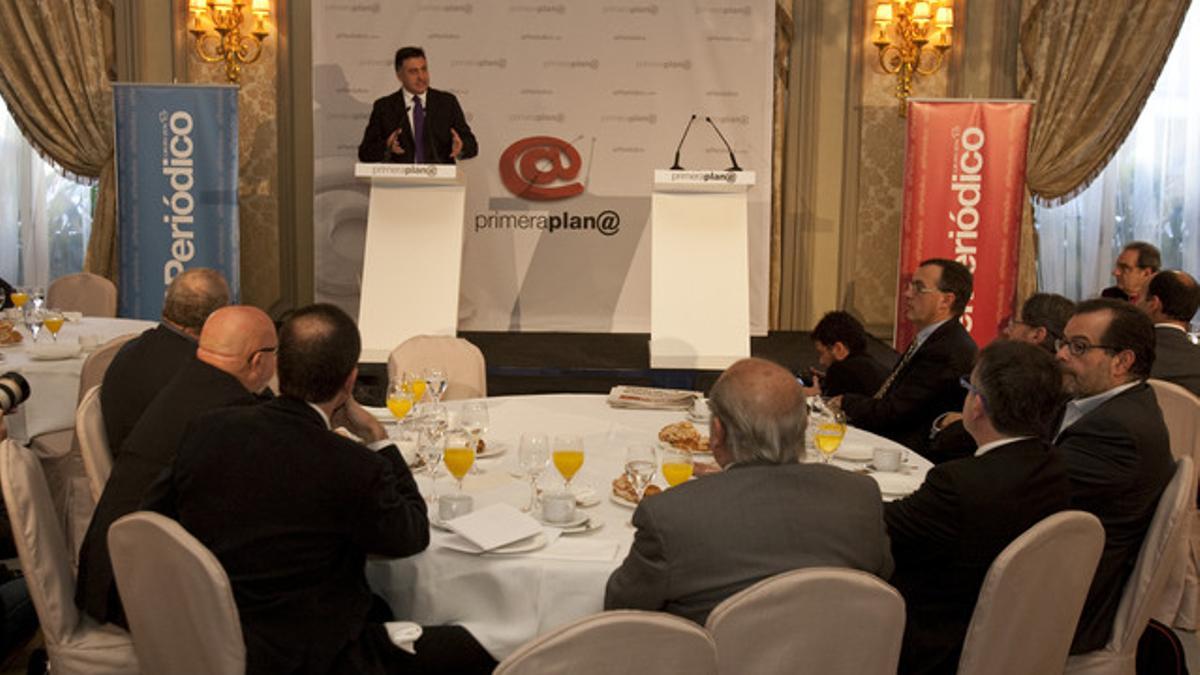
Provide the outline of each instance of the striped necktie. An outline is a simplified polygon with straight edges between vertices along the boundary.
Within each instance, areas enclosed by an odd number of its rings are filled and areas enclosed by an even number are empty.
[[[886,395],[898,375],[908,363],[918,349],[918,340],[914,338],[910,343],[909,347],[884,382],[873,396],[876,400],[881,399]]]

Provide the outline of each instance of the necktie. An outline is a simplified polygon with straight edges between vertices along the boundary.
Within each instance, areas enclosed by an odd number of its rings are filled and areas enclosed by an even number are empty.
[[[911,359],[917,350],[918,346],[918,342],[914,337],[905,353],[875,394],[873,398],[877,400],[884,397],[899,374]]]
[[[413,131],[415,150],[414,162],[419,164],[427,162],[425,142],[425,112],[419,96],[413,96]]]

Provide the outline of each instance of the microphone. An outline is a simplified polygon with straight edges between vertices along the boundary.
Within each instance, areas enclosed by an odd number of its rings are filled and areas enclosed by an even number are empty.
[[[692,124],[698,115],[692,114],[681,137],[674,155],[674,163],[670,168],[670,170],[682,170],[683,168],[680,164],[680,154],[682,146]]]
[[[706,116],[705,119],[714,129],[724,144],[729,154],[733,166],[726,170],[731,171],[742,171],[742,168],[739,166],[732,148],[719,129],[709,116]]]

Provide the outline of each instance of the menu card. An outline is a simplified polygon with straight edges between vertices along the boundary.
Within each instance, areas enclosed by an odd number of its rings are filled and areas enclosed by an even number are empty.
[[[480,552],[486,552],[536,535],[542,532],[543,526],[532,517],[505,503],[498,503],[477,510],[469,514],[446,521],[446,527],[463,538]]]
[[[682,390],[618,385],[612,388],[607,400],[609,405],[615,408],[647,409],[658,410],[686,410],[690,408],[695,398],[701,394],[697,392]]]

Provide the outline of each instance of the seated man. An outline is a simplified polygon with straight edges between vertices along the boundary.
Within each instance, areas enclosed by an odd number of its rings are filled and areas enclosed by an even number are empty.
[[[361,346],[358,328],[342,310],[322,303],[297,310],[280,330],[277,360],[281,397],[263,404],[216,410],[195,421],[185,436],[161,491],[146,505],[176,519],[215,554],[230,578],[246,641],[247,675],[285,673],[490,672],[496,661],[461,627],[428,627],[411,655],[392,644],[380,620],[384,620],[365,579],[366,555],[409,556],[424,550],[430,542],[426,506],[409,470],[380,424],[351,398]],[[331,431],[331,425],[343,425],[372,444],[368,447]]]
[[[996,341],[982,351],[970,379],[962,414],[963,424],[979,446],[973,456],[941,464],[931,470],[920,489],[908,497],[885,505],[885,516],[897,570],[890,581],[905,598],[907,619],[899,673],[955,673],[980,588],[994,558],[1016,537],[1048,515],[1070,507],[1070,488],[1064,464],[1045,440],[1058,408],[1061,377],[1053,356],[1035,346],[1013,341]]]
[[[1175,469],[1165,425],[1153,390],[1143,381],[1148,377],[1155,359],[1154,326],[1146,315],[1127,302],[1100,298],[1081,303],[1068,323],[1057,352],[1066,393],[1073,398],[1063,407],[1054,444],[1066,465],[1071,485],[1071,507],[1091,512],[1101,520],[1105,530],[1105,545],[1077,628],[1071,653],[1082,653],[1102,648],[1109,640],[1123,588],[1130,575],[1160,497]]]
[[[1151,377],[1173,382],[1200,396],[1200,347],[1188,339],[1187,332],[1190,322],[1200,307],[1200,288],[1192,277],[1185,272],[1172,270],[1163,270],[1153,276],[1136,305],[1153,320],[1156,338],[1155,358],[1151,372]]]
[[[81,547],[75,603],[98,621],[127,626],[115,581],[107,545],[107,531],[115,520],[138,509],[157,477],[171,465],[188,424],[204,413],[217,408],[257,403],[254,394],[262,390],[275,373],[276,333],[271,319],[259,309],[247,306],[229,306],[214,311],[203,326],[195,359],[188,360],[156,397],[125,440],[119,453],[115,453],[111,474],[97,505]]]
[[[634,512],[635,540],[626,559],[607,581],[605,609],[628,608],[665,611],[703,624],[711,610],[726,598],[769,576],[808,566],[842,566],[866,571],[886,579],[892,571],[892,560],[882,520],[882,501],[874,480],[824,464],[801,464],[807,413],[800,385],[786,369],[762,359],[744,359],[727,368],[710,391],[710,447],[723,472],[695,479],[643,500]]]
[[[1101,297],[1136,302],[1149,280],[1161,267],[1161,252],[1154,246],[1146,242],[1134,241],[1125,245],[1114,264],[1112,275],[1116,280],[1117,284],[1101,291]]]
[[[195,355],[197,338],[208,316],[215,310],[228,304],[230,300],[230,290],[224,278],[215,269],[197,268],[180,273],[167,288],[160,324],[126,343],[113,359],[103,378],[100,399],[107,440],[114,455],[119,454],[124,440],[149,404],[177,371]]]
[[[867,353],[867,334],[861,323],[847,312],[835,311],[825,314],[814,328],[811,338],[818,353],[819,363],[825,373],[813,375],[814,385],[804,390],[805,396],[836,396],[847,393],[855,393],[869,396],[875,393],[887,377],[888,369]]]
[[[918,332],[883,384],[873,395],[847,394],[841,397],[840,406],[854,425],[890,438],[919,452],[926,448],[934,420],[945,412],[961,410],[964,394],[958,380],[969,373],[978,348],[960,321],[972,292],[973,279],[968,269],[956,260],[930,259],[921,263],[906,286],[905,297],[908,318]]]

